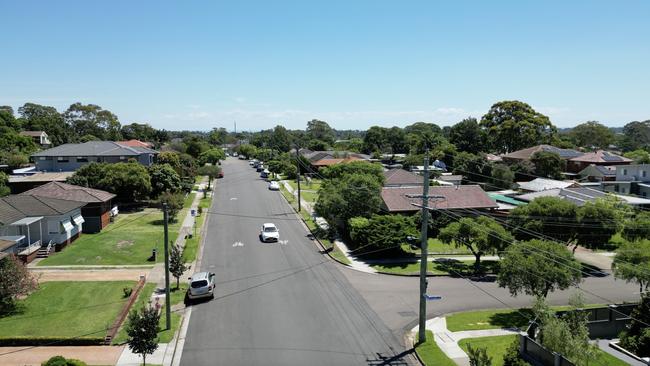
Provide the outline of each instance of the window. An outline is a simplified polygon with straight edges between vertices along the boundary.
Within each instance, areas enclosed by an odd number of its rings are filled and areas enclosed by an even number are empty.
[[[642,191],[641,194],[644,198],[645,197],[647,196],[647,193],[644,191]]]
[[[120,156],[119,158],[120,160],[124,160],[126,158],[124,156]]]
[[[627,194],[626,189],[627,188],[621,187],[621,188],[621,193],[625,194],[626,192]]]
[[[42,160],[46,160],[46,157],[41,156],[40,158],[39,156],[39,160],[44,161]]]
[[[623,169],[623,175],[627,175],[627,169]]]
[[[641,176],[644,177],[646,177],[646,171],[644,170],[641,171]]]
[[[69,162],[69,161],[68,157],[57,157],[57,161],[60,162]]]
[[[78,162],[88,162],[88,158],[86,157],[77,157],[76,160]]]
[[[61,227],[59,222],[55,221],[49,221],[48,224],[48,233],[51,234],[59,234],[61,230],[60,229]]]

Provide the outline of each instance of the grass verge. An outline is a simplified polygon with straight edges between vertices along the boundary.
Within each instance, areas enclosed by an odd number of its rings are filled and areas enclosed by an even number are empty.
[[[432,366],[455,366],[456,364],[442,352],[435,342],[433,338],[433,333],[430,331],[426,331],[426,342],[417,345],[415,349],[418,355],[425,365]]]
[[[91,234],[84,234],[61,252],[53,255],[39,262],[37,266],[62,265],[109,265],[154,264],[148,261],[154,248],[161,254],[157,259],[158,263],[163,260],[163,251],[164,243],[162,212],[158,209],[148,208],[143,211],[131,213],[122,213],[107,227],[101,233]],[[185,198],[184,207],[179,213],[176,221],[169,225],[170,242],[174,242],[178,234],[183,220],[195,195],[194,192]]]
[[[186,240],[182,256],[186,263],[196,261],[199,245],[201,241],[201,234],[203,225],[206,219],[208,214],[207,212],[210,206],[213,197],[207,197],[200,199],[199,203],[199,207],[203,209],[203,213],[196,218],[196,235],[193,235],[193,237]]]
[[[23,300],[19,300],[16,311],[9,315],[0,315],[0,338],[31,337],[45,337],[70,338],[85,335],[90,337],[103,339],[106,334],[106,329],[110,327],[127,300],[124,296],[123,287],[133,288],[135,281],[95,281],[81,282],[53,281],[40,284],[39,289]]]
[[[473,273],[473,268],[474,260],[461,261],[453,260],[444,261],[428,262],[427,270],[430,275],[448,275],[455,276],[459,273],[463,276],[471,276]],[[420,268],[420,262],[414,262],[410,263],[375,264],[370,266],[382,273],[407,275],[414,274],[419,274]],[[489,274],[494,273],[498,267],[498,261],[492,261],[489,260],[480,262],[485,272]]]

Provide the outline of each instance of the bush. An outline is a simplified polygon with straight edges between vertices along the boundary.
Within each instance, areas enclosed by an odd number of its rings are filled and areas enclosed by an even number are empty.
[[[650,321],[650,294],[646,293],[642,297],[641,303],[635,308],[631,314],[632,320],[628,326],[628,329],[620,334],[620,345],[626,349],[633,352],[638,356],[642,357],[646,357],[650,356],[650,329],[647,325]]]
[[[62,356],[55,356],[40,365],[45,366],[85,366],[88,365],[84,362],[80,360],[74,359],[67,359]]]
[[[352,217],[348,222],[350,238],[355,246],[362,246],[367,244],[367,233],[370,223],[368,219],[363,217]]]
[[[519,338],[517,338],[508,348],[505,353],[503,359],[503,366],[528,366],[529,364],[520,357],[519,352]]]
[[[132,293],[133,289],[129,287],[124,287],[123,290],[124,296],[122,297],[126,298],[130,297]]]

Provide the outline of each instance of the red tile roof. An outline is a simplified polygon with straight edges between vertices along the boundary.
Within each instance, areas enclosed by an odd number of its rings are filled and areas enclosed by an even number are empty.
[[[497,208],[498,206],[483,190],[479,185],[462,185],[460,186],[431,186],[428,193],[432,196],[438,195],[446,197],[443,199],[430,199],[430,207],[435,207],[439,209],[472,209]],[[422,195],[422,187],[406,187],[404,188],[383,188],[381,194],[383,200],[386,208],[391,212],[413,212],[419,210],[419,207],[412,205],[412,203],[421,204],[421,198],[410,198],[405,195]]]
[[[351,156],[353,157],[343,158],[335,158],[329,159],[331,158],[321,159],[320,160],[310,163],[314,166],[320,167],[321,166],[328,166],[335,165],[341,163],[346,163],[351,161],[360,160],[362,160],[356,157]]]
[[[144,142],[136,139],[130,139],[132,140],[121,141],[117,141],[115,142],[123,146],[134,147],[139,147],[152,148],[153,144],[148,142]]]
[[[597,150],[597,151],[586,153],[580,156],[570,159],[570,161],[582,162],[591,163],[604,163],[608,164],[615,163],[630,163],[634,160],[606,151],[602,150]]]

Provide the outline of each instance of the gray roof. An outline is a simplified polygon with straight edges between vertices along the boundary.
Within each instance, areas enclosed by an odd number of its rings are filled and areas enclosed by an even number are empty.
[[[21,194],[24,195],[28,195],[66,200],[70,200],[87,203],[96,203],[107,202],[114,198],[115,194],[101,190],[84,187],[57,182],[51,182],[46,184],[36,187]]]
[[[522,190],[536,192],[552,189],[562,188],[566,188],[572,186],[577,185],[575,181],[561,181],[552,179],[542,178],[536,178],[531,181],[527,182],[518,182],[519,188]]]
[[[0,221],[4,224],[8,224],[16,221],[22,218],[30,216],[52,216],[64,214],[87,204],[83,202],[73,201],[27,195],[11,195],[0,198],[0,211],[2,214]],[[9,213],[5,218],[5,208]]]
[[[157,154],[157,151],[143,147],[134,147],[124,146],[112,141],[90,141],[85,143],[75,144],[65,144],[49,149],[32,154],[33,157],[40,157],[59,156],[63,157],[78,156],[137,156],[143,154]]]

